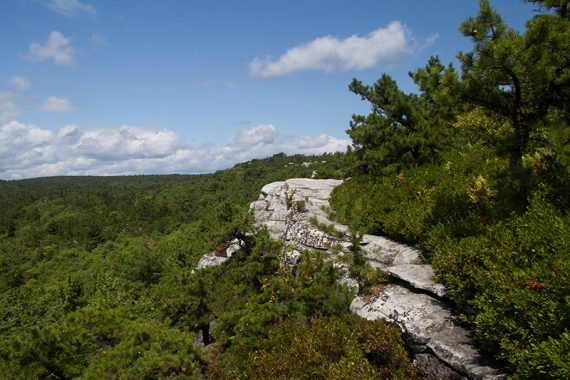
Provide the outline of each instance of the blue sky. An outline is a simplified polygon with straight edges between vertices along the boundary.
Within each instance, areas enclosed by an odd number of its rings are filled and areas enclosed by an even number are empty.
[[[311,154],[344,149],[350,142],[345,132],[353,113],[367,113],[370,107],[346,89],[353,77],[372,84],[384,71],[394,77],[405,91],[416,90],[406,73],[425,64],[430,55],[439,55],[443,62],[454,62],[457,51],[470,49],[470,41],[457,33],[458,24],[478,11],[477,0],[271,1],[162,0],[3,0],[0,4],[0,35],[2,54],[0,69],[0,179],[14,179],[43,176],[184,173],[209,172],[242,161],[281,152]],[[511,26],[522,30],[535,9],[521,0],[496,0],[492,2]]]

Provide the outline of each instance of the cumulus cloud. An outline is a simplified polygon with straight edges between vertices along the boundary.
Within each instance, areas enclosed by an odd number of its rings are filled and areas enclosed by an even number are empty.
[[[123,126],[103,129],[92,129],[74,125],[68,125],[61,128],[56,132],[12,120],[0,127],[0,178],[11,179],[59,175],[111,175],[209,172],[251,159],[264,157],[279,152],[313,154],[328,152],[344,151],[350,141],[337,139],[325,134],[301,137],[287,136],[280,134],[275,126],[267,124],[239,130],[228,142],[221,146],[203,145],[191,146],[183,142],[174,132],[167,130]]]
[[[46,2],[45,1],[45,5],[52,10],[58,13],[66,16],[71,17],[75,16],[80,13],[85,13],[93,15],[97,14],[96,13],[96,9],[92,5],[82,2],[78,0],[50,0]]]
[[[25,78],[20,76],[11,76],[8,80],[8,85],[12,87],[15,90],[19,92],[23,92],[28,91],[31,89],[31,84],[28,79]]]
[[[280,152],[284,152],[288,154],[321,154],[327,152],[345,151],[350,141],[335,138],[326,134],[322,134],[314,136],[306,136],[302,137],[282,135],[277,130],[274,125],[266,124],[240,130],[226,144],[215,151],[218,157],[232,157],[231,162],[240,162],[249,160],[258,157],[265,157]]]
[[[355,35],[342,39],[332,36],[319,37],[311,41],[292,48],[276,59],[269,57],[253,59],[249,65],[250,74],[255,77],[261,77],[265,78],[286,75],[294,72],[306,70],[321,70],[327,72],[338,70],[359,70],[371,68],[380,65],[394,65],[405,55],[413,54],[420,46],[408,28],[398,21],[394,21],[384,28],[377,29],[363,37]],[[425,43],[433,43],[437,37],[431,35]]]
[[[0,92],[0,122],[10,121],[22,113],[15,102],[15,97],[13,93],[7,92]]]
[[[278,135],[277,130],[273,125],[269,124],[262,124],[252,128],[242,129],[238,130],[235,136],[230,139],[228,146],[235,146],[239,147],[244,146],[254,146],[260,144],[269,144],[274,143],[277,136]]]
[[[62,98],[54,96],[49,96],[43,103],[41,106],[41,109],[46,112],[64,113],[70,111],[72,111],[76,109],[74,105],[66,98]]]
[[[33,60],[41,62],[51,60],[58,65],[69,65],[73,64],[73,48],[71,45],[71,40],[58,31],[51,31],[44,45],[36,42],[32,42],[29,47],[29,52],[28,57]]]

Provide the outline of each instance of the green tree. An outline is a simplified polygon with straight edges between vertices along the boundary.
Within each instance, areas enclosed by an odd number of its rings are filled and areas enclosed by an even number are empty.
[[[157,301],[161,306],[163,316],[167,318],[171,324],[181,328],[189,328],[193,331],[200,331],[202,335],[202,339],[205,345],[211,344],[212,340],[210,334],[210,321],[212,318],[212,313],[208,304],[213,296],[209,292],[214,286],[214,279],[212,270],[203,269],[194,273],[187,271],[175,275],[171,275],[164,279],[155,290],[155,297]]]
[[[566,19],[570,19],[570,0],[526,0],[530,3],[536,4],[543,8],[550,10],[550,9],[554,9],[557,14],[562,18]]]
[[[343,313],[338,316],[314,318],[310,323],[296,320],[288,320],[269,326],[266,336],[262,337],[251,344],[240,343],[223,353],[214,366],[212,378],[219,379],[387,379],[422,379],[421,374],[411,363],[405,350],[398,329],[381,321],[369,321],[353,315]]]
[[[548,126],[548,115],[556,110],[562,110],[568,119],[570,88],[570,24],[567,17],[568,1],[532,1],[550,8],[556,8],[558,15],[540,14],[529,21],[525,32],[522,34],[507,26],[502,18],[490,5],[488,0],[481,0],[478,17],[470,18],[460,25],[460,30],[463,35],[473,38],[474,46],[472,51],[457,55],[462,64],[462,78],[463,96],[470,103],[482,106],[489,111],[510,121],[512,136],[507,140],[511,170],[521,168],[523,154],[528,152],[530,142],[546,143],[543,133]]]
[[[402,168],[437,161],[440,152],[449,142],[450,127],[457,110],[458,103],[453,98],[458,82],[458,77],[452,65],[445,67],[437,57],[432,57],[425,67],[409,74],[422,92],[406,94],[399,89],[396,82],[387,74],[383,74],[373,86],[367,86],[355,78],[349,86],[349,90],[371,103],[372,111],[368,116],[353,115],[348,132],[353,141],[354,153],[357,159],[359,168],[362,172],[376,174],[401,170]]]

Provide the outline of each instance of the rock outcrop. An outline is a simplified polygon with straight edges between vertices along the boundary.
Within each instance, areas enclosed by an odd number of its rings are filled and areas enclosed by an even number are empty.
[[[388,273],[395,281],[372,294],[355,297],[350,307],[353,313],[368,319],[384,319],[399,326],[414,357],[415,364],[424,369],[431,379],[493,379],[504,378],[477,349],[469,331],[461,326],[449,304],[444,286],[433,281],[433,269],[423,259],[419,250],[406,245],[397,243],[380,236],[364,235],[361,241],[361,247],[370,264]],[[294,261],[308,249],[330,250],[334,247],[341,252],[350,246],[347,227],[329,220],[326,212],[331,192],[342,180],[291,179],[286,181],[269,184],[263,187],[259,199],[251,204],[257,223],[266,226],[271,236],[284,241],[292,249],[288,249],[290,260]],[[358,285],[346,277],[343,282],[356,289]]]
[[[221,246],[215,251],[205,255],[201,257],[201,258],[197,264],[196,269],[200,269],[212,266],[220,265],[226,261],[231,257],[233,253],[237,252],[241,247],[241,242],[234,238],[229,244]]]

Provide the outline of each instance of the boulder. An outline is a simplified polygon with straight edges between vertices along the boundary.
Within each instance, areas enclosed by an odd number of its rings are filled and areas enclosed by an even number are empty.
[[[196,269],[196,270],[205,268],[207,267],[219,265],[223,263],[229,259],[228,257],[224,257],[216,255],[216,253],[212,252],[201,257],[201,258],[197,264]]]
[[[237,239],[235,239],[220,247],[220,249],[205,255],[201,258],[197,264],[196,269],[201,269],[206,267],[219,265],[223,263],[229,259],[232,255],[240,249],[242,242]]]

